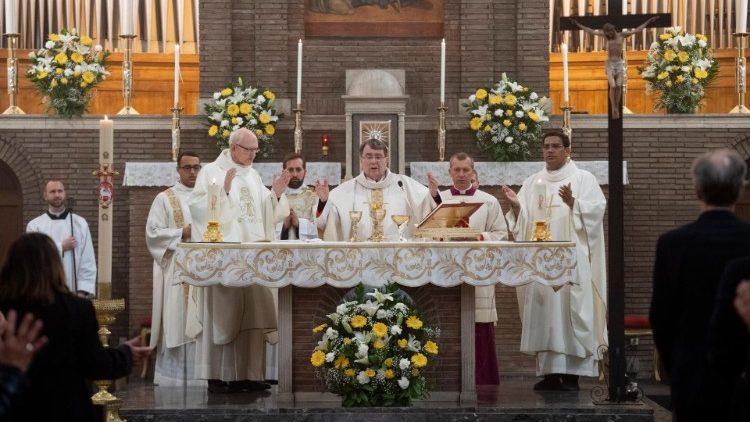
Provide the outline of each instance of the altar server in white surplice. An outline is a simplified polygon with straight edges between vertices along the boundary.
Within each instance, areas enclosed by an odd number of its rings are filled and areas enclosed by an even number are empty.
[[[198,155],[189,151],[183,151],[178,155],[177,166],[179,181],[175,185],[159,193],[152,203],[146,223],[146,243],[149,251],[154,259],[153,270],[153,294],[151,335],[150,346],[157,349],[154,379],[154,384],[162,386],[181,386],[185,380],[192,385],[205,383],[205,381],[196,382],[194,374],[195,341],[185,335],[187,302],[191,300],[190,285],[176,284],[172,278],[174,251],[177,243],[191,240],[191,215],[187,202],[195,184],[201,165]]]
[[[373,226],[370,215],[370,205],[374,195],[381,196],[386,213],[383,223],[383,229],[386,240],[398,240],[399,236],[397,227],[390,215],[398,214],[410,216],[404,233],[408,237],[414,224],[420,221],[430,212],[434,205],[427,188],[410,177],[392,173],[388,168],[388,146],[378,139],[369,139],[361,144],[359,149],[361,174],[356,177],[343,183],[331,191],[322,214],[318,219],[318,227],[324,231],[324,240],[338,241],[349,240],[351,236],[351,224],[350,211],[362,211],[361,218],[357,226],[357,233],[360,240],[365,240],[371,238]]]
[[[56,180],[51,180],[46,183],[43,196],[48,205],[48,211],[28,223],[26,232],[41,232],[52,238],[61,254],[65,272],[67,287],[81,296],[93,296],[96,292],[96,276],[97,272],[95,256],[89,227],[85,219],[66,208],[66,192],[62,181]]]
[[[242,288],[219,286],[196,289],[197,317],[200,323],[200,332],[187,332],[196,337],[196,377],[209,380],[209,392],[267,389],[269,385],[262,382],[265,378],[265,336],[275,334],[277,323],[276,295],[271,289],[257,285]],[[263,185],[260,175],[251,166],[258,149],[258,140],[252,131],[242,128],[230,134],[229,148],[222,151],[218,158],[205,166],[199,175],[189,201],[189,205],[193,221],[191,233],[193,241],[201,241],[210,218],[217,218],[224,241],[231,242],[269,241],[273,239],[275,223],[274,212],[289,180],[288,171],[273,180],[273,193]],[[215,208],[209,211],[209,200]],[[189,308],[188,320],[192,321],[191,312]]]
[[[546,168],[525,180],[518,194],[504,186],[503,191],[513,207],[506,215],[510,229],[517,240],[530,240],[535,220],[549,220],[552,240],[575,242],[577,249],[576,285],[568,285],[556,291],[549,287],[534,282],[517,289],[522,325],[521,351],[537,355],[537,375],[544,375],[544,379],[533,386],[537,390],[578,390],[578,376],[598,376],[599,346],[607,344],[606,321],[606,284],[605,249],[602,223],[607,202],[596,179],[591,173],[580,169],[570,159],[570,140],[563,132],[549,132],[543,138],[543,151]]]
[[[447,190],[438,193],[438,182],[432,175],[428,173],[428,185],[432,196],[436,203],[482,203],[481,207],[476,210],[469,220],[469,227],[481,230],[481,240],[507,240],[508,234],[507,225],[499,202],[494,196],[477,189],[473,183],[476,179],[473,159],[465,153],[456,153],[449,159],[449,174],[453,182],[453,186]],[[475,339],[476,361],[476,384],[484,385],[488,384],[495,385],[499,384],[499,374],[495,343],[495,325],[498,319],[495,298],[495,286],[475,286]]]
[[[285,240],[304,240],[317,239],[319,236],[316,219],[322,213],[329,194],[329,188],[326,180],[317,180],[314,187],[304,185],[306,173],[306,162],[300,153],[289,153],[284,157],[283,169],[289,173],[290,179],[284,195],[280,200],[277,214],[284,216],[284,220],[276,225],[276,239]]]

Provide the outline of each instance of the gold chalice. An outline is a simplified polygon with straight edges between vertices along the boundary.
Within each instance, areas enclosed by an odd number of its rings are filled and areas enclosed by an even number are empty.
[[[362,211],[350,211],[349,214],[351,222],[350,231],[350,242],[359,242],[357,231],[357,226],[362,216]]]
[[[391,217],[392,221],[398,226],[399,240],[401,242],[405,242],[408,240],[404,237],[403,230],[404,226],[409,220],[409,215],[401,214],[392,214]]]

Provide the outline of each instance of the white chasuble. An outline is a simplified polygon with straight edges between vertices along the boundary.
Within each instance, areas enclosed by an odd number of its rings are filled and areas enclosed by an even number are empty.
[[[196,289],[196,310],[188,309],[188,319],[192,321],[191,314],[195,312],[201,328],[186,334],[196,336],[196,377],[206,379],[219,379],[225,381],[265,379],[265,345],[266,335],[275,335],[277,323],[276,290],[256,285],[242,288],[215,286]],[[258,173],[249,166],[241,166],[233,162],[228,150],[224,150],[215,161],[205,166],[199,174],[189,202],[193,223],[191,231],[192,241],[201,242],[208,221],[208,187],[213,181],[222,187],[219,193],[219,226],[225,242],[246,242],[269,241],[273,238],[275,221],[274,213],[278,203],[277,198],[264,186]],[[229,192],[222,191],[226,172],[233,167],[237,171]]]
[[[399,240],[398,228],[391,218],[392,214],[400,214],[409,215],[410,219],[406,225],[404,233],[406,237],[410,235],[415,224],[421,221],[435,206],[427,188],[408,176],[400,175],[387,171],[386,176],[378,182],[366,178],[363,174],[343,183],[331,191],[325,208],[318,218],[318,226],[324,233],[324,240],[333,241],[348,241],[351,236],[351,224],[350,211],[361,211],[362,215],[357,227],[357,233],[360,240],[366,240],[371,237],[373,225],[370,215],[370,207],[373,191],[381,191],[386,212],[385,218],[383,222],[383,229],[386,240],[393,241]]]
[[[193,189],[178,183],[172,187],[158,194],[151,205],[146,224],[146,244],[154,260],[153,267],[153,291],[151,335],[150,347],[156,347],[156,358],[154,383],[161,386],[180,386],[184,380],[192,380],[191,385],[196,384],[194,377],[194,362],[195,348],[194,339],[185,336],[187,321],[187,303],[193,297],[190,293],[191,286],[173,283],[172,277],[174,264],[173,255],[177,243],[181,241],[183,227],[192,223],[187,201]]]
[[[507,240],[508,236],[507,225],[501,207],[497,198],[485,192],[477,190],[471,195],[453,195],[450,189],[440,192],[442,203],[479,202],[484,204],[473,213],[469,220],[470,227],[481,231],[483,240]],[[481,323],[498,322],[495,298],[495,285],[491,286],[475,286],[475,322]]]
[[[550,287],[532,283],[517,289],[522,326],[521,351],[537,355],[537,375],[556,373],[591,376],[598,375],[598,346],[607,344],[606,318],[606,283],[605,248],[602,224],[606,206],[606,200],[597,181],[591,173],[578,169],[574,162],[570,161],[557,171],[542,170],[526,179],[518,193],[521,206],[520,214],[516,217],[511,209],[506,215],[510,229],[517,240],[530,240],[533,227],[533,208],[535,192],[541,189],[533,186],[541,179],[544,186],[545,200],[552,240],[576,242],[577,258],[576,278],[579,284],[565,286],[556,292]],[[558,193],[560,186],[570,184],[575,201],[572,209],[563,203]]]
[[[299,225],[297,229],[290,227],[288,231],[288,240],[298,239],[305,240],[318,238],[318,230],[316,220],[316,216],[318,204],[318,198],[314,191],[311,187],[303,186],[297,189],[287,188],[285,194],[279,201],[277,212],[277,220],[281,218],[282,222],[276,224],[275,233],[275,239],[280,239],[283,227],[283,218],[289,215],[291,209],[294,209],[298,217]]]
[[[48,235],[55,243],[62,258],[66,279],[67,286],[72,292],[83,291],[92,294],[96,294],[96,282],[97,270],[94,249],[88,225],[84,218],[76,214],[72,214],[66,211],[58,217],[65,217],[61,219],[52,219],[48,213],[43,214],[29,222],[26,229],[27,232],[40,232]],[[62,241],[72,235],[77,239],[77,245],[75,249],[62,252]]]

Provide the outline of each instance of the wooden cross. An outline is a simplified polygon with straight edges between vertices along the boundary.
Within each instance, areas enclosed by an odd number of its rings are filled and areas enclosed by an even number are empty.
[[[609,367],[610,374],[608,386],[609,392],[608,402],[621,402],[626,400],[625,379],[624,298],[625,294],[624,281],[623,172],[623,137],[622,98],[617,105],[620,117],[613,120],[612,103],[608,104],[608,144],[609,198],[608,221],[608,293]],[[671,27],[671,14],[645,14],[623,15],[622,1],[608,1],[608,15],[571,17],[581,24],[591,28],[600,29],[606,22],[614,25],[618,31],[628,28],[635,28],[654,17],[658,18],[645,27]],[[560,17],[559,30],[579,30],[570,17]]]

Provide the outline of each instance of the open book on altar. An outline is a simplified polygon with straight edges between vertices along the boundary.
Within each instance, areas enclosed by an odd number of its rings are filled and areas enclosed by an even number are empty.
[[[463,202],[459,203],[441,203],[421,221],[417,225],[416,235],[425,238],[431,238],[437,240],[479,240],[481,235],[480,230],[469,227],[469,218],[484,204],[480,202]]]

